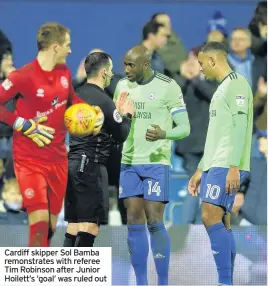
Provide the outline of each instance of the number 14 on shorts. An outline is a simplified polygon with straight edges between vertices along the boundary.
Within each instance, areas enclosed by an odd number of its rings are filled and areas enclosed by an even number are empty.
[[[149,180],[151,181],[148,181],[148,195],[151,195],[152,193],[156,193],[156,196],[160,196],[161,192],[160,185],[159,187],[159,182],[155,182],[153,185],[153,181]]]

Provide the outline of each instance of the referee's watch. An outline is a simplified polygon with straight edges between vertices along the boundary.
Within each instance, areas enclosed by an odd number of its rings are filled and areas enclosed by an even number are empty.
[[[126,118],[130,121],[132,120],[132,115],[133,114],[127,113],[122,116]]]

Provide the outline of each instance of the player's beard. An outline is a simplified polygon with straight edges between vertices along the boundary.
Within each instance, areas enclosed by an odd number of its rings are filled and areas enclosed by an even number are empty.
[[[205,79],[208,80],[213,80],[213,77],[209,75],[204,73]]]
[[[104,82],[103,86],[104,84],[104,88],[108,87],[110,84],[108,77],[106,75]]]
[[[136,82],[141,82],[141,84],[144,80],[144,76],[143,72],[140,72],[136,74],[135,79]]]

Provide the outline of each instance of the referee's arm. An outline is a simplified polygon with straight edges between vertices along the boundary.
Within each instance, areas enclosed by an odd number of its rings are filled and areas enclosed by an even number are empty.
[[[132,116],[130,113],[124,114],[126,115],[121,116],[119,112],[118,112],[114,103],[111,99],[107,97],[107,102],[106,100],[104,107],[103,105],[103,110],[108,131],[112,136],[115,141],[119,143],[123,143],[127,138],[129,134],[131,127]]]

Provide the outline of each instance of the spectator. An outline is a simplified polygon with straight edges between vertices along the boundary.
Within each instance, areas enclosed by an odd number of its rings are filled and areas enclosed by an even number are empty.
[[[21,212],[22,202],[22,197],[17,182],[18,181],[14,178],[11,179],[6,181],[3,188],[2,197],[3,201],[1,201],[1,205],[2,205],[1,209],[0,218],[2,220],[6,220],[7,225],[8,224],[27,224],[27,215],[25,212]]]
[[[14,177],[13,165],[10,160],[11,160],[11,150],[12,134],[13,130],[12,127],[0,122],[0,160],[4,161],[5,165],[4,169],[8,171],[9,175],[11,174]],[[12,47],[10,42],[4,34],[0,30],[0,82],[4,81],[11,72],[15,69],[13,65],[12,51]],[[8,110],[13,112],[14,108],[14,100],[12,100],[5,105]],[[0,179],[2,183],[4,182]],[[6,165],[8,162],[8,166]]]
[[[227,31],[226,26],[227,22],[226,20],[220,11],[216,11],[213,16],[211,20],[209,21],[208,28],[207,42],[211,42],[214,41],[219,42],[225,45],[227,49],[228,45],[227,36]]]
[[[4,166],[4,162],[1,158],[0,160],[0,195],[1,193],[2,188],[4,181],[4,173],[5,169]]]
[[[267,83],[266,83],[264,78],[262,77],[261,76],[258,82],[258,88],[256,94],[254,98],[254,116],[255,126],[259,134],[265,137],[267,137]]]
[[[248,81],[252,88],[254,94],[257,88],[257,83],[260,76],[264,74],[265,64],[260,58],[255,58],[252,54],[250,50],[251,42],[251,35],[250,31],[244,28],[237,28],[232,31],[230,46],[230,51],[228,56],[228,60],[230,64],[234,69],[237,72],[243,75]]]
[[[167,36],[166,29],[164,25],[156,22],[154,21],[150,21],[144,26],[143,31],[143,43],[142,43],[146,48],[152,52],[152,69],[161,73],[164,74],[165,70],[165,64],[162,58],[158,52],[161,48],[163,48],[167,41]]]
[[[171,77],[174,73],[179,72],[181,64],[186,58],[186,52],[184,47],[182,43],[176,34],[172,29],[171,19],[170,18],[168,14],[164,13],[157,13],[152,16],[151,20],[163,25],[164,25],[165,29],[166,29],[167,41],[165,45],[160,49],[158,51],[164,62],[165,66],[165,74]]]
[[[6,35],[5,35],[3,31],[0,30],[0,45],[1,49],[10,51],[12,54],[12,45],[10,41]]]
[[[251,31],[252,35],[252,41],[251,50],[254,55],[261,57],[264,59],[267,58],[267,2],[265,1],[260,1],[257,6],[255,12],[255,14],[249,25],[249,30]]]
[[[211,99],[218,85],[216,81],[206,81],[200,71],[200,67],[198,63],[197,56],[200,48],[195,48],[190,52],[186,61],[184,61],[181,67],[181,75],[177,75],[175,79],[182,89],[188,113],[191,129],[190,135],[186,138],[176,142],[176,154],[183,157],[184,163],[184,167],[187,171],[190,178],[195,173],[197,166],[203,155],[205,142],[209,119],[209,107]],[[193,197],[188,194],[182,208],[182,224],[195,223],[201,223],[200,216],[199,201],[199,197]]]
[[[238,224],[241,224],[243,218],[249,222],[249,223],[257,225],[267,225],[267,160],[267,137],[259,137],[259,149],[261,156],[255,156],[251,158],[251,174],[248,188],[246,193],[241,192],[236,196],[234,205],[233,210],[233,216],[232,221],[237,220]]]

